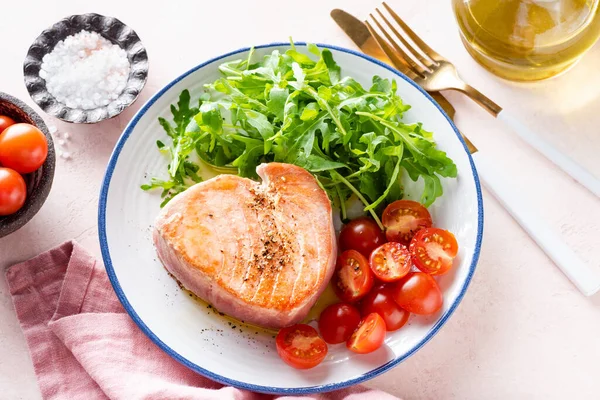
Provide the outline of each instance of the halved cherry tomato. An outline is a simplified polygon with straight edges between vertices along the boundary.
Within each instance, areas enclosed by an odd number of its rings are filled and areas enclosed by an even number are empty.
[[[320,334],[327,343],[334,344],[345,342],[352,334],[360,322],[361,318],[361,315],[357,308],[349,304],[341,303],[328,306],[321,314],[318,323]]]
[[[307,369],[312,368],[319,364],[326,357],[328,350],[327,345],[314,328],[305,324],[297,324],[280,330],[276,338],[276,344],[277,352],[284,362],[293,367],[299,369]]]
[[[415,314],[425,315],[432,314],[441,309],[443,302],[443,297],[440,289],[434,278],[427,274],[422,272],[411,272],[395,284],[392,289],[394,300],[399,306],[408,311]]]
[[[0,135],[0,163],[5,167],[13,169],[22,174],[30,173],[36,170],[43,164],[46,159],[48,151],[47,141],[45,135],[36,127],[32,125],[24,123],[17,123],[6,128]]]
[[[391,286],[383,284],[372,289],[361,301],[361,313],[364,317],[372,313],[377,313],[382,317],[385,323],[387,331],[395,331],[405,325],[409,318],[410,313],[402,308],[394,301]]]
[[[384,211],[382,217],[382,223],[386,230],[386,237],[388,241],[393,241],[402,243],[408,246],[416,232],[423,228],[427,228],[432,226],[432,219],[430,214],[426,208],[418,202],[409,200],[398,200],[388,205]]]
[[[383,343],[385,339],[386,329],[385,323],[382,317],[376,313],[371,313],[363,319],[358,327],[346,343],[347,348],[355,353],[364,354],[372,352],[378,349]]]
[[[352,303],[359,300],[367,294],[372,287],[374,282],[373,274],[370,268],[367,260],[362,254],[355,250],[347,250],[338,257],[336,269],[333,276],[333,284],[334,290],[339,298],[346,302]]]
[[[404,276],[410,271],[412,265],[410,255],[407,247],[402,244],[395,242],[388,242],[379,247],[372,252],[369,261],[371,269],[376,277],[382,281],[387,282],[397,281]]]
[[[385,236],[383,232],[375,222],[371,218],[365,217],[361,217],[351,221],[347,224],[343,226],[339,236],[341,250],[343,251],[352,249],[358,251],[366,257],[368,257],[373,250],[385,242]]]
[[[7,127],[12,125],[16,123],[13,119],[7,116],[1,115],[0,116],[0,133],[2,133],[4,129],[8,128]]]
[[[454,258],[456,257],[458,250],[458,245],[455,237],[451,232],[437,228],[428,228],[420,231],[415,235],[409,247],[411,255],[412,261],[418,269],[431,275],[438,275],[446,273],[452,267]]]
[[[25,203],[27,190],[26,184],[22,176],[12,169],[0,167],[0,216],[6,216],[17,212],[23,205]]]

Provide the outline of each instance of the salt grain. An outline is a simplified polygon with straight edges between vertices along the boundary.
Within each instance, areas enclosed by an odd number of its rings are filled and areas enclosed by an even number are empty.
[[[125,51],[95,32],[83,31],[70,36],[59,42],[51,52],[44,56],[39,76],[45,80],[48,91],[60,102],[71,108],[88,110],[104,106],[117,99],[125,88],[130,70],[130,65]]]

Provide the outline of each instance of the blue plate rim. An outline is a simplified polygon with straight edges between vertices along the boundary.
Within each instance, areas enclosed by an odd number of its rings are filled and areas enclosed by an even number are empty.
[[[197,365],[183,357],[158,338],[139,317],[127,299],[120,285],[113,267],[108,246],[106,232],[106,210],[107,198],[112,175],[122,149],[139,120],[147,111],[167,90],[192,73],[210,64],[232,55],[249,51],[251,47],[246,47],[215,57],[192,68],[179,76],[166,85],[149,99],[135,115],[126,127],[116,145],[110,158],[101,188],[98,211],[98,229],[101,251],[108,277],[119,300],[129,315],[142,331],[160,348],[177,361],[196,372],[217,382],[242,389],[269,394],[302,395],[332,391],[349,387],[371,379],[389,370],[415,353],[435,335],[451,316],[464,296],[472,279],[479,258],[483,236],[483,219],[484,213],[481,186],[474,162],[462,137],[454,123],[439,105],[426,91],[405,75],[386,64],[365,54],[349,49],[332,45],[317,43],[318,48],[326,48],[354,55],[369,61],[390,71],[413,86],[429,99],[445,117],[450,124],[461,143],[469,159],[476,187],[478,206],[478,218],[476,246],[469,272],[460,293],[449,309],[436,323],[422,340],[404,355],[388,362],[358,377],[342,382],[296,388],[288,388],[256,385],[231,379],[214,373]],[[257,49],[290,46],[289,42],[277,42],[252,47]],[[295,46],[306,46],[307,42],[294,42]]]

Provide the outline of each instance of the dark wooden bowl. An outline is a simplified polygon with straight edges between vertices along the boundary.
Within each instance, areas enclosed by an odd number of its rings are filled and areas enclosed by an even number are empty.
[[[23,64],[24,78],[25,84],[33,101],[46,113],[67,122],[76,123],[94,123],[117,116],[126,108],[134,103],[146,83],[149,65],[147,53],[137,33],[118,19],[93,13],[69,16],[59,21],[41,33],[30,47]],[[122,48],[126,52],[131,68],[126,87],[117,99],[106,105],[91,110],[73,109],[57,101],[47,90],[46,81],[39,76],[43,57],[52,51],[58,42],[83,30],[95,32]]]
[[[45,134],[48,144],[48,153],[46,161],[39,169],[32,173],[24,175],[27,186],[27,198],[25,203],[21,209],[14,214],[8,216],[0,217],[0,238],[5,236],[15,231],[24,225],[37,213],[44,203],[50,191],[53,181],[55,166],[55,153],[53,141],[46,125],[40,116],[30,107],[18,99],[0,91],[0,115],[5,115],[10,117],[17,122],[23,122],[31,124],[35,126]]]

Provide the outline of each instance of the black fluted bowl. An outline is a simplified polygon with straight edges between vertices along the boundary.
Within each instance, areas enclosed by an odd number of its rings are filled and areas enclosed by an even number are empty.
[[[7,216],[0,216],[0,238],[5,236],[17,230],[27,223],[37,213],[44,203],[50,191],[53,181],[55,166],[55,153],[53,141],[46,125],[40,116],[30,107],[18,99],[0,91],[0,115],[5,115],[10,117],[17,122],[23,122],[31,124],[35,126],[43,132],[46,137],[48,144],[48,155],[43,165],[36,171],[23,176],[27,186],[27,198],[22,208],[14,214]]]
[[[146,82],[149,67],[147,53],[140,39],[134,30],[115,18],[92,13],[66,17],[42,32],[34,42],[29,49],[23,65],[25,84],[32,98],[44,112],[67,122],[78,123],[94,123],[117,116],[137,99]],[[90,110],[76,109],[71,108],[57,101],[47,90],[45,80],[39,76],[43,57],[52,51],[57,43],[69,36],[77,33],[82,30],[96,32],[113,43],[119,46],[126,51],[131,68],[126,87],[117,99],[107,105]]]

